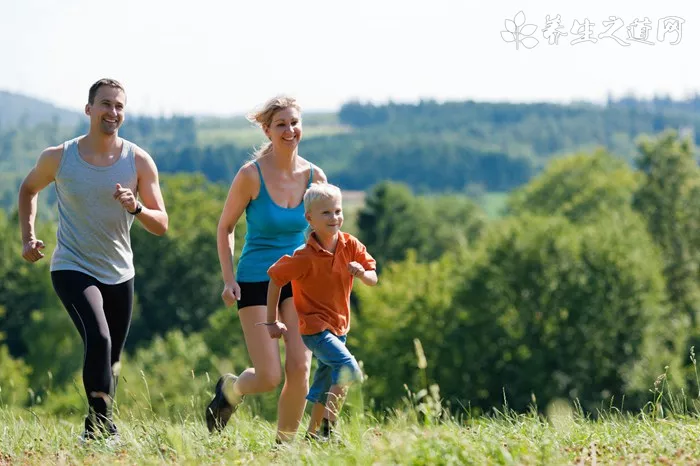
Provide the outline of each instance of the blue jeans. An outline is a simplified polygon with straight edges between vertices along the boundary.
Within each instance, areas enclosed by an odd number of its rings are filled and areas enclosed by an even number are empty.
[[[313,381],[306,399],[311,402],[325,404],[330,387],[339,383],[344,384],[362,379],[361,371],[355,358],[348,350],[345,344],[347,335],[337,336],[325,329],[323,332],[311,335],[301,335],[304,343],[318,360],[318,366]]]

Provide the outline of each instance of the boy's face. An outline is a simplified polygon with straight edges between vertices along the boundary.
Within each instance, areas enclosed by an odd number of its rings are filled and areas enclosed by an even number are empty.
[[[308,222],[316,233],[325,236],[332,236],[338,232],[341,228],[344,220],[342,208],[342,200],[338,198],[329,199],[323,198],[314,202],[306,216]]]

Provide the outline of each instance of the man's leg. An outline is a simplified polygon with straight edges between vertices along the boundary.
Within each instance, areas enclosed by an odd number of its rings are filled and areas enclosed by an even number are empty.
[[[83,340],[84,346],[83,381],[89,405],[89,413],[85,423],[86,435],[91,435],[95,428],[104,426],[111,403],[109,396],[112,383],[111,365],[110,361],[112,345],[108,326],[103,309],[103,299],[98,287],[99,283],[91,277],[80,272],[70,271],[56,271],[51,274],[54,287],[80,334]]]
[[[100,285],[100,290],[102,294],[104,302],[104,309],[105,315],[108,325],[112,346],[110,358],[110,368],[112,377],[112,381],[109,394],[112,405],[116,397],[116,393],[120,368],[120,359],[125,343],[131,323],[133,308],[134,286],[134,278],[117,285]],[[111,420],[112,416],[110,404],[109,420]]]

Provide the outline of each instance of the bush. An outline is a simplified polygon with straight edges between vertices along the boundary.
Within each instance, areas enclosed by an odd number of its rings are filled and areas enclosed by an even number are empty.
[[[29,367],[20,359],[14,359],[12,358],[6,345],[0,345],[0,406],[23,406],[27,399],[28,393],[28,377],[31,371]]]
[[[376,289],[355,288],[363,314],[348,342],[355,346],[369,377],[364,390],[380,405],[392,405],[404,394],[403,383],[415,390],[433,382],[439,384],[441,396],[453,406],[470,406],[476,413],[506,403],[515,410],[529,409],[533,395],[542,407],[556,398],[577,398],[585,409],[594,409],[602,401],[626,399],[624,408],[640,406],[657,376],[668,370],[669,375],[678,376],[679,354],[687,323],[682,316],[671,315],[666,303],[660,254],[638,216],[629,211],[602,215],[596,223],[578,227],[562,217],[517,216],[492,225],[473,253],[442,258],[439,262],[420,264],[413,259],[386,268]],[[414,353],[414,338],[420,339],[426,356],[425,380],[421,376]]]

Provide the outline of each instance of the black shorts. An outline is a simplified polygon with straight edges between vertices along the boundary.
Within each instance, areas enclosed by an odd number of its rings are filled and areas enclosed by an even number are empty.
[[[267,294],[269,281],[264,281],[262,282],[238,282],[241,290],[241,299],[238,301],[237,306],[239,310],[249,306],[267,306]],[[280,304],[286,299],[292,297],[292,290],[291,283],[288,283],[281,288],[280,297]]]

